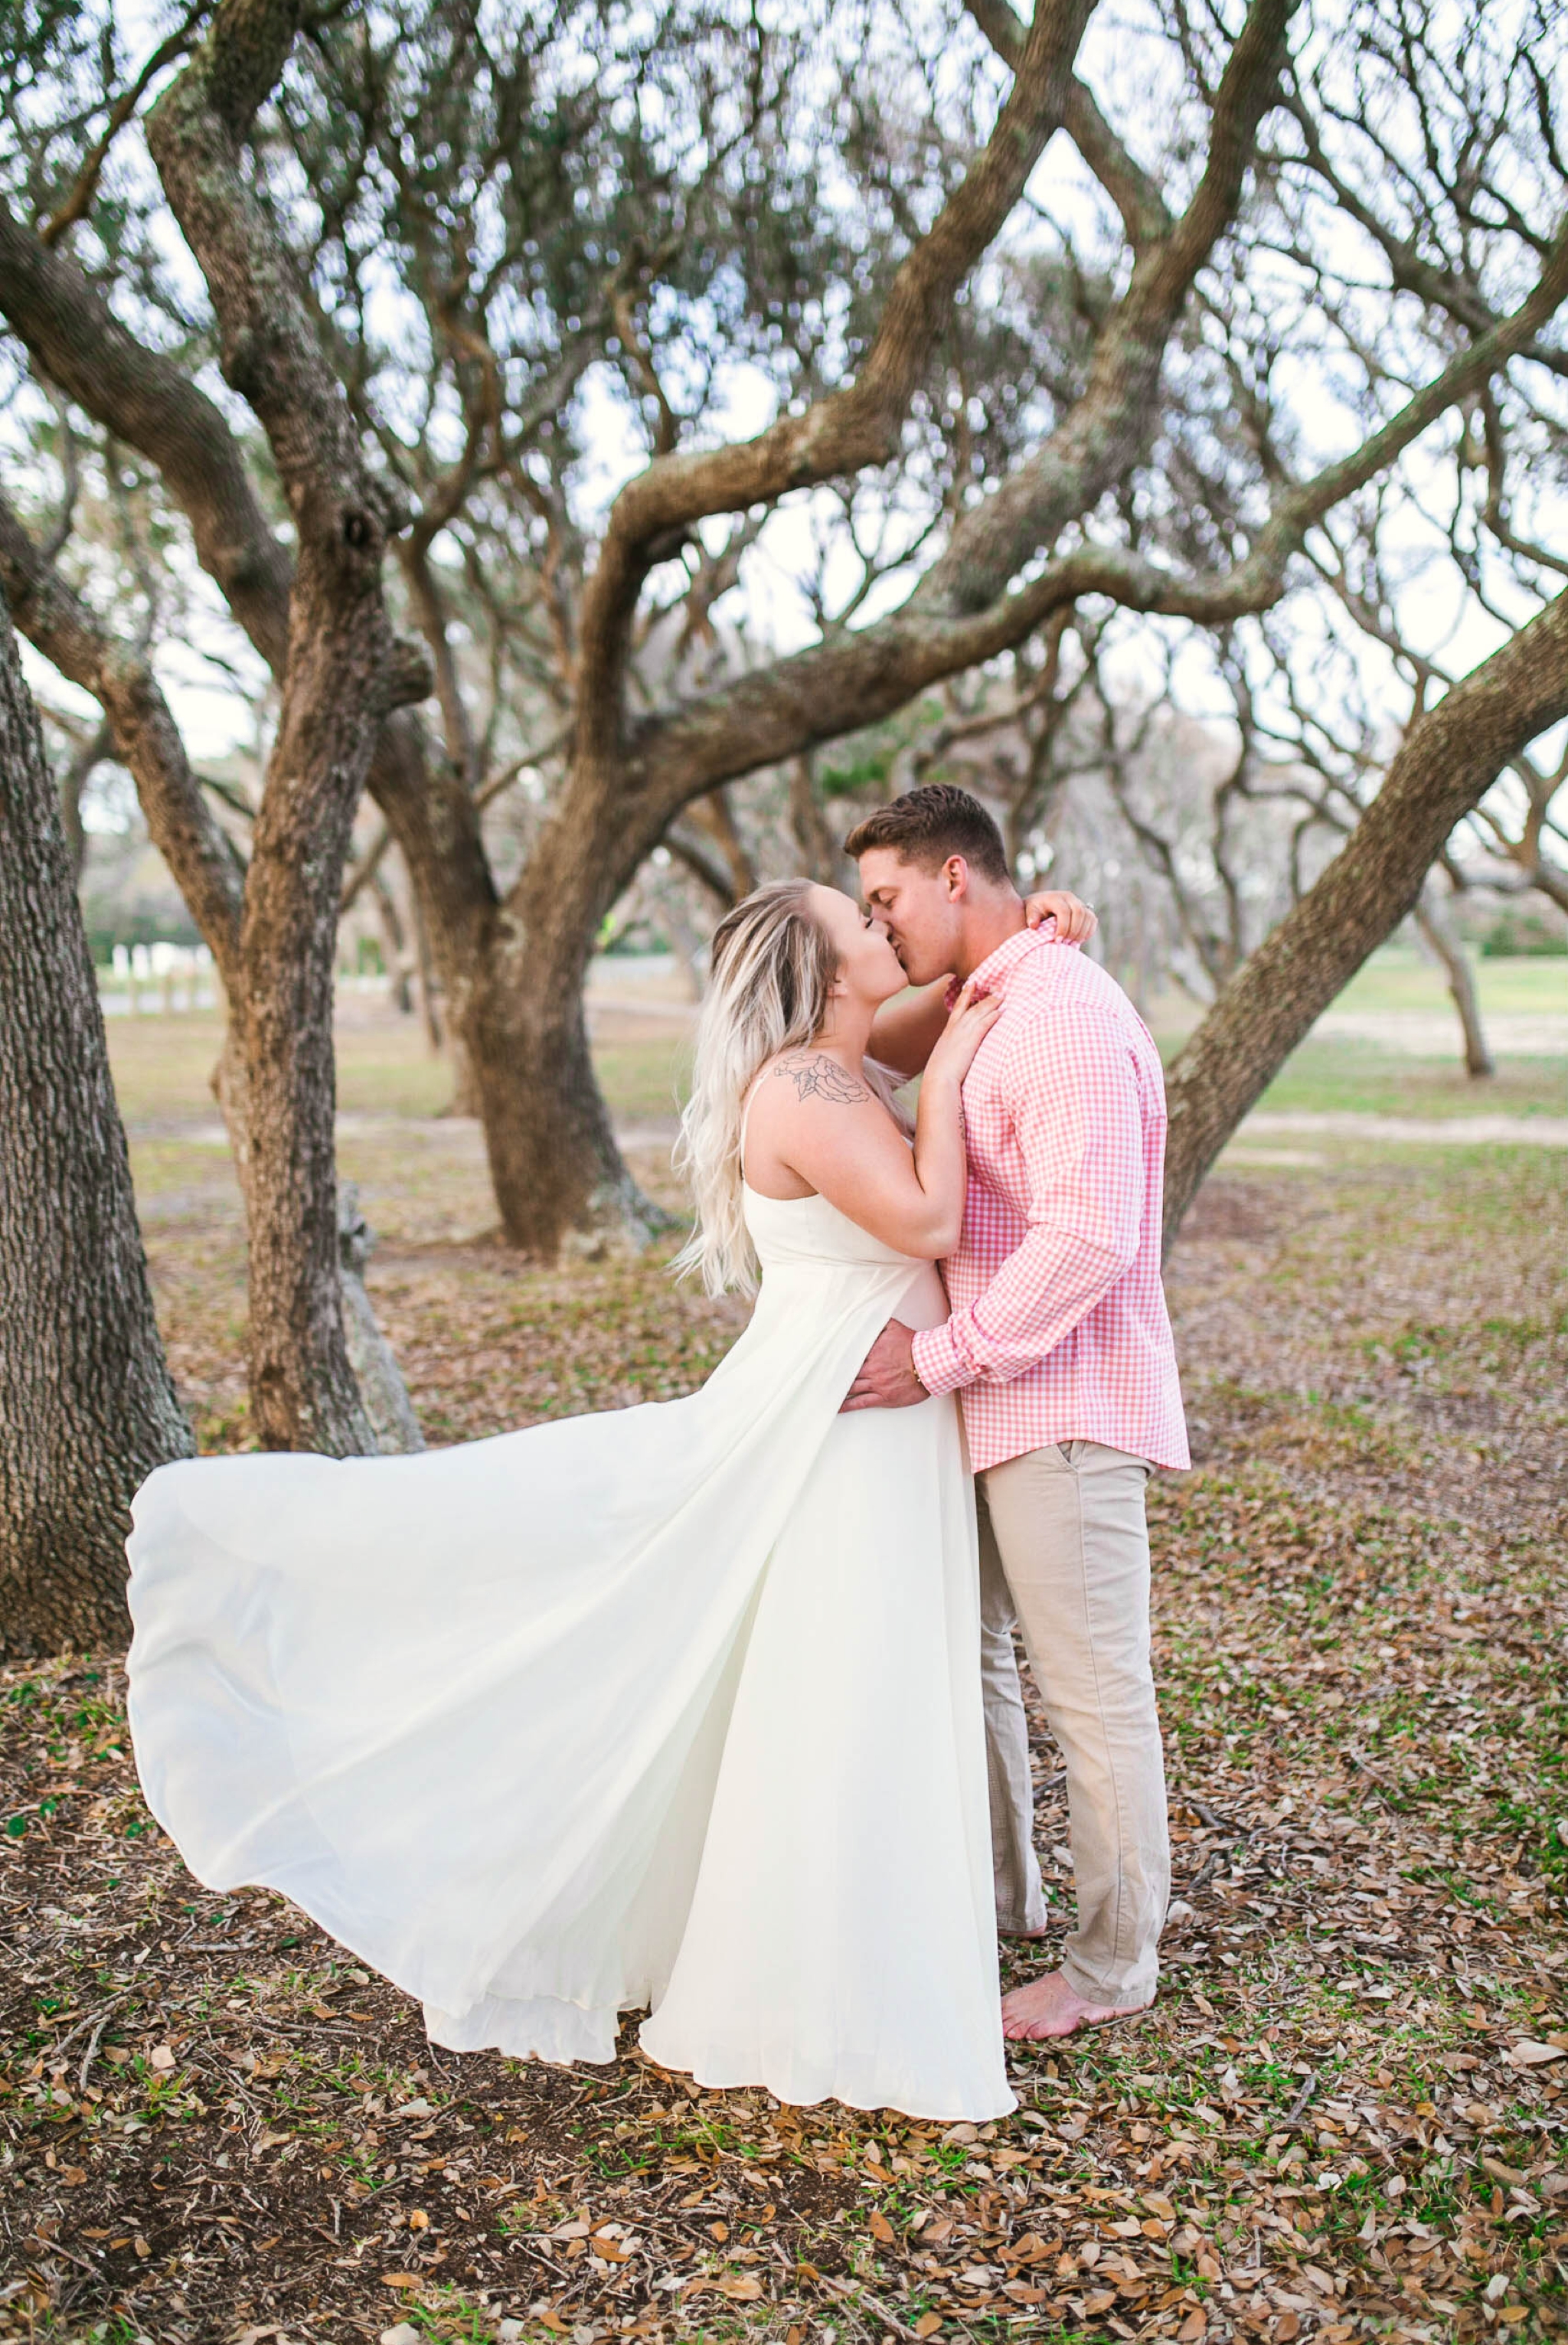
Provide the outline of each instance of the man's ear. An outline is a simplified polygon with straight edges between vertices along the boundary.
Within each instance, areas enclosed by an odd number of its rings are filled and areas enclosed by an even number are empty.
[[[958,854],[948,858],[942,868],[942,873],[950,900],[958,901],[967,896],[969,877],[967,863],[964,858]]]

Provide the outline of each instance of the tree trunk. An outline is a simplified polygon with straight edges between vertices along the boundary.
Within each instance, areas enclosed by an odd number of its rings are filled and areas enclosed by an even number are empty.
[[[572,1233],[615,1238],[639,1248],[671,1223],[670,1217],[639,1191],[621,1157],[591,1061],[584,993],[588,962],[605,915],[657,839],[632,825],[616,772],[589,766],[575,775],[565,801],[545,826],[506,902],[488,925],[469,991],[464,1035],[478,1081],[489,1164],[504,1233],[510,1244],[548,1260]]]
[[[1435,886],[1428,879],[1414,914],[1419,931],[1443,969],[1460,1022],[1466,1074],[1474,1080],[1494,1076],[1495,1065],[1487,1042],[1471,964],[1449,920],[1446,909]]]
[[[364,1282],[364,1271],[376,1238],[359,1209],[357,1186],[344,1182],[338,1189],[340,1264],[347,1347],[365,1408],[382,1452],[388,1454],[420,1452],[424,1447],[422,1431],[396,1357],[379,1325]]]
[[[1332,864],[1227,984],[1173,1065],[1167,1079],[1170,1121],[1165,1196],[1165,1233],[1167,1248],[1206,1173],[1248,1110],[1351,976],[1416,905],[1424,879],[1455,826],[1481,799],[1507,762],[1568,712],[1568,593],[1563,594],[1410,726],[1379,794]]]
[[[533,1255],[550,1260],[571,1235],[618,1238],[639,1249],[671,1223],[669,1216],[641,1193],[621,1157],[591,1060],[583,987],[596,924],[585,927],[563,907],[557,918],[530,926],[514,943],[499,938],[474,988],[466,1040],[476,1075],[490,1171],[506,1241]]]
[[[858,882],[841,852],[840,833],[830,821],[816,791],[812,758],[808,751],[789,760],[789,818],[792,834],[802,858],[801,873],[820,884],[840,888],[858,895]]]
[[[364,671],[380,614],[367,596],[356,612],[344,596],[313,596],[308,550],[296,583],[292,620],[300,659],[290,658],[282,716],[255,831],[241,930],[242,992],[233,1007],[245,1101],[249,1240],[249,1361],[252,1419],[264,1447],[372,1455],[379,1447],[347,1351],[339,1258],[332,1020],[340,878],[370,745]]]
[[[281,672],[281,712],[253,833],[232,998],[247,1117],[250,1393],[253,1422],[263,1446],[352,1456],[378,1447],[349,1359],[339,1261],[332,1033],[335,955],[343,869],[356,806],[382,725],[392,711],[429,692],[429,662],[396,638],[385,610],[382,573],[390,509],[382,482],[370,470],[340,381],[331,371],[298,272],[244,161],[253,119],[284,68],[305,14],[300,0],[221,0],[202,39],[147,115],[147,142],[172,210],[202,272],[215,313],[224,377],[263,426],[298,537]]]
[[[411,913],[415,940],[421,1010],[428,1050],[433,1057],[441,1055],[445,1045],[445,1033],[436,987],[429,934],[417,890],[411,890]]]
[[[412,958],[408,951],[402,922],[390,882],[383,872],[378,870],[370,883],[382,932],[382,949],[388,976],[388,998],[392,1007],[402,1016],[412,1015],[413,1006],[412,983]]]
[[[16,1656],[124,1638],[125,1537],[131,1495],[153,1467],[195,1448],[162,1356],[136,1215],[126,1145],[109,1074],[105,1034],[56,796],[4,606],[0,604],[0,1650]]]
[[[82,815],[82,799],[87,785],[97,766],[113,754],[115,745],[112,729],[107,721],[101,722],[91,739],[81,746],[71,759],[62,777],[61,791],[63,821],[69,858],[75,878],[79,881],[85,868],[87,838]]]

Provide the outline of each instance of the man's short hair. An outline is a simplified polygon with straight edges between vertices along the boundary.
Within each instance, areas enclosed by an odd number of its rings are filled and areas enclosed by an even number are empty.
[[[983,805],[967,791],[951,784],[924,785],[876,810],[855,826],[844,842],[844,852],[851,860],[874,848],[886,848],[928,872],[935,872],[951,856],[961,856],[981,876],[994,882],[1006,884],[1012,879],[1000,828]]]

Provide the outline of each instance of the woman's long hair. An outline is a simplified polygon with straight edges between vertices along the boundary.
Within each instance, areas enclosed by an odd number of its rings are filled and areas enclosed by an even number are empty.
[[[697,1230],[672,1266],[677,1274],[699,1272],[708,1294],[756,1291],[758,1265],[743,1214],[741,1140],[744,1101],[760,1069],[779,1051],[809,1043],[825,1022],[838,965],[833,945],[809,909],[809,881],[793,878],[765,884],[738,905],[722,919],[712,939],[708,987],[697,1024],[691,1095],[683,1116],[674,1162],[693,1186],[697,1213]],[[879,1070],[867,1066],[873,1090],[892,1108],[891,1086]]]

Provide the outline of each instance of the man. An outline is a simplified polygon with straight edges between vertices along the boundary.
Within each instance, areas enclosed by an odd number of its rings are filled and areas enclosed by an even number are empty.
[[[1149,1653],[1149,1563],[1144,1498],[1150,1470],[1189,1464],[1173,1343],[1159,1273],[1166,1114],[1161,1063],[1152,1039],[1119,987],[1096,963],[1031,929],[993,821],[967,792],[942,785],[918,789],[861,821],[847,840],[869,909],[884,923],[917,995],[887,1006],[871,1034],[875,1054],[905,1074],[919,1072],[943,1022],[952,983],[972,979],[1003,1003],[963,1085],[970,1183],[962,1238],[946,1267],[952,1317],[915,1335],[895,1320],[876,1339],[844,1406],[906,1406],[941,1391],[960,1393],[976,1481],[981,1536],[983,1648],[999,1926],[1017,1935],[1039,1935],[1046,1919],[1036,1860],[1026,1727],[1011,1639],[1016,1618],[1065,1764],[1079,1912],[1060,1965],[1004,1998],[1003,2031],[1013,2038],[1051,2038],[1126,2016],[1152,2003],[1169,1887],[1168,1831],[1161,1744]]]

